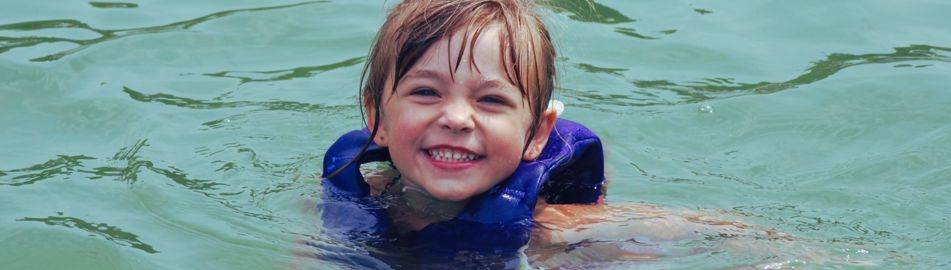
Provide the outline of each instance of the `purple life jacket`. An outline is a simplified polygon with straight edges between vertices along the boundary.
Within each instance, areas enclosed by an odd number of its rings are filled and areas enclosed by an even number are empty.
[[[447,257],[452,258],[459,251],[474,251],[483,254],[507,255],[517,254],[519,249],[529,242],[533,225],[533,211],[539,196],[543,196],[550,204],[596,204],[602,199],[602,186],[604,182],[604,158],[601,142],[597,135],[582,125],[568,120],[558,119],[540,156],[532,161],[522,161],[513,174],[486,192],[473,197],[458,215],[450,220],[431,224],[416,232],[415,245],[423,256]],[[328,150],[324,158],[323,175],[328,175],[355,158],[359,160],[330,179],[323,179],[324,199],[319,206],[324,229],[345,235],[349,240],[370,244],[379,243],[396,237],[392,222],[384,207],[380,206],[370,194],[370,189],[359,169],[359,164],[370,162],[390,161],[388,149],[372,144],[363,154],[358,156],[360,150],[370,138],[368,129],[350,131],[338,139]]]

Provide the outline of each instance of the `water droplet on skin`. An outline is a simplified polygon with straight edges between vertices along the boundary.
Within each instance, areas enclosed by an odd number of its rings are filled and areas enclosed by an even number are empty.
[[[702,113],[711,113],[715,110],[714,109],[711,105],[706,104],[702,104],[698,106],[698,110]]]

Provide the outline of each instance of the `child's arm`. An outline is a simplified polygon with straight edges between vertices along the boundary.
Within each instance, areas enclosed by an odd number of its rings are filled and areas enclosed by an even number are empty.
[[[534,212],[535,226],[529,248],[544,248],[556,246],[563,246],[588,240],[618,240],[633,239],[640,242],[666,242],[699,239],[709,235],[751,236],[756,235],[789,236],[786,234],[764,229],[737,220],[729,220],[717,215],[693,211],[667,209],[656,205],[632,203],[610,202],[594,205],[566,204],[548,204],[540,197]]]

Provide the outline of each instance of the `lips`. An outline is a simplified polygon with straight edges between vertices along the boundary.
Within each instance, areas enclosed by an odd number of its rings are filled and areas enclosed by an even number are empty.
[[[433,148],[433,149],[424,150],[429,156],[438,161],[452,163],[457,163],[473,161],[477,160],[483,157],[483,156],[464,150],[460,149],[446,148]]]

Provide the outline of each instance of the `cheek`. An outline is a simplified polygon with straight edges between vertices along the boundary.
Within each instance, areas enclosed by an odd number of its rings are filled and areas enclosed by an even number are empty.
[[[422,138],[426,130],[426,122],[423,120],[421,115],[412,111],[414,110],[406,110],[396,114],[392,114],[387,123],[388,137],[390,141],[390,148],[403,149],[411,148],[415,146],[420,138]]]
[[[521,153],[524,146],[527,126],[517,121],[510,121],[514,119],[508,119],[508,121],[493,121],[487,124],[495,126],[491,131],[493,135],[491,138],[487,138],[487,142],[499,152],[495,152],[502,158],[500,163],[507,168],[510,167],[514,168],[521,160]]]

